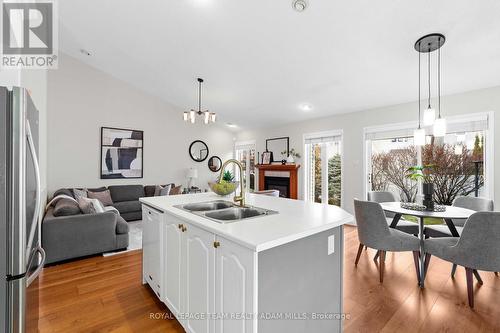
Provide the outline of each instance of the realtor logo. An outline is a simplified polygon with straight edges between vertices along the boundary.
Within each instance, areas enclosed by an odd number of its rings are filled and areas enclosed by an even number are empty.
[[[1,68],[19,68],[52,69],[57,68],[57,33],[55,4],[53,0],[34,1],[10,0],[12,1],[3,1],[2,6],[2,30],[1,34],[2,38],[1,63]]]

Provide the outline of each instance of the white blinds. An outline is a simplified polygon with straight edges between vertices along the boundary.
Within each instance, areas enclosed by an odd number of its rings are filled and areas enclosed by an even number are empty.
[[[473,132],[485,130],[488,130],[489,126],[488,114],[478,114],[476,115],[471,115],[463,117],[454,117],[446,118],[447,122],[447,133],[458,133]],[[413,137],[413,132],[417,124],[409,123],[394,127],[387,126],[389,127],[383,129],[377,128],[369,128],[365,130],[365,140],[391,139],[398,138]],[[428,136],[432,133],[432,127],[430,126],[425,128]]]
[[[332,142],[337,142],[341,141],[342,137],[341,133],[326,133],[322,134],[314,135],[309,135],[304,138],[304,143],[307,144],[316,144]]]

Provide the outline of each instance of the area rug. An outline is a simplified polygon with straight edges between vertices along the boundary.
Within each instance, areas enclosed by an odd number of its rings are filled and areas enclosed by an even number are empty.
[[[140,221],[134,221],[128,222],[129,228],[129,245],[127,249],[122,251],[117,251],[113,252],[103,253],[103,256],[110,256],[120,254],[131,251],[135,250],[142,249],[142,220],[138,220]]]

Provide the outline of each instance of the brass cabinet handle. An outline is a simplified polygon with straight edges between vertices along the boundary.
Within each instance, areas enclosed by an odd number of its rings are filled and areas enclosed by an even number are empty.
[[[221,247],[220,246],[220,242],[218,241],[214,241],[213,245],[214,247],[215,248]]]
[[[182,230],[184,227],[184,225],[182,224],[178,224],[178,228]]]
[[[186,230],[188,229],[184,226],[182,226],[182,230],[181,228],[182,232],[188,231]]]

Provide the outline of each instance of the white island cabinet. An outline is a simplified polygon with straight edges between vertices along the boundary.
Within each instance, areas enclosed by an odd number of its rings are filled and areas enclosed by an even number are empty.
[[[342,259],[343,243],[342,224],[352,222],[352,216],[337,207],[331,207],[299,201],[253,195],[247,195],[247,204],[258,207],[275,210],[278,214],[262,216],[231,223],[219,223],[181,209],[175,206],[191,203],[211,201],[221,199],[212,194],[196,194],[163,197],[143,198],[143,274],[145,280],[175,316],[188,333],[229,333],[312,332],[341,332],[342,322],[338,317],[342,311]]]

